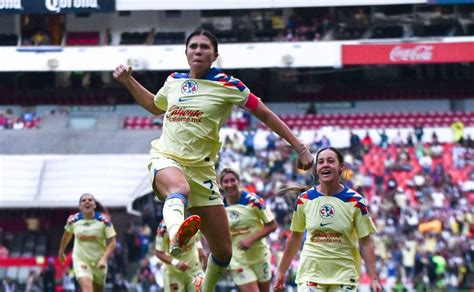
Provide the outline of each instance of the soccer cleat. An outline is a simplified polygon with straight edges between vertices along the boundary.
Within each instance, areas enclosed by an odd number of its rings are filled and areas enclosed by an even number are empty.
[[[173,257],[179,257],[181,254],[183,249],[191,239],[198,231],[200,227],[201,222],[201,218],[196,215],[191,215],[184,220],[180,226],[174,238],[170,242],[170,255]]]
[[[200,275],[196,275],[193,280],[193,283],[195,287],[195,291],[197,292],[201,292],[201,288],[204,281],[204,279],[203,275],[199,274]]]

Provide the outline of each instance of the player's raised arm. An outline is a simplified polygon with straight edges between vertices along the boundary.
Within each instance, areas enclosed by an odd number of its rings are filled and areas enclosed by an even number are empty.
[[[165,112],[154,105],[154,94],[149,91],[145,88],[131,75],[133,70],[130,66],[118,65],[112,74],[115,79],[123,84],[127,89],[136,101],[149,112],[155,115],[159,115]]]
[[[311,168],[313,164],[313,157],[311,153],[304,144],[299,141],[299,140],[284,122],[261,101],[259,99],[257,107],[250,112],[267,126],[284,139],[291,145],[298,155],[298,168],[305,170],[307,170]]]

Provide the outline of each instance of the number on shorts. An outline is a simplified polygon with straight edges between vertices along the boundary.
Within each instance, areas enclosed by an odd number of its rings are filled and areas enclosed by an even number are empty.
[[[269,271],[269,267],[268,263],[264,263],[263,270],[264,275],[267,275]]]
[[[206,184],[210,185],[208,186],[211,191],[211,194],[214,195],[215,193],[215,191],[213,189],[214,185],[212,181],[213,180],[206,180],[208,181],[204,181],[203,184],[208,185]]]

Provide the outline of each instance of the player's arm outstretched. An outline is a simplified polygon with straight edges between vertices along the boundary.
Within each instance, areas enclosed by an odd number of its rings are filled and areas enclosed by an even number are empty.
[[[154,105],[154,94],[149,91],[145,88],[131,75],[133,70],[131,66],[127,67],[123,65],[119,65],[114,71],[112,75],[115,79],[123,84],[138,103],[148,111],[153,114],[159,115],[165,112]]]
[[[300,232],[296,232],[292,231],[289,238],[288,238],[282,258],[278,267],[276,278],[274,285],[275,291],[284,291],[285,289],[286,276],[285,275],[290,265],[292,260],[300,248],[302,239],[303,239],[304,233]]]
[[[252,110],[251,113],[277,134],[288,142],[298,154],[298,168],[305,170],[310,169],[313,164],[313,156],[304,144],[299,141],[299,140],[284,122],[262,102],[258,100],[258,105],[256,109]]]

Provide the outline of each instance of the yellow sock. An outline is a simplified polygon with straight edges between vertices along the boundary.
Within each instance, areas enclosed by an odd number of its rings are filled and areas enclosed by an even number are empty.
[[[170,239],[174,238],[180,226],[184,220],[185,200],[186,199],[183,195],[179,194],[173,194],[168,197],[165,202],[163,208],[163,216],[169,235]]]
[[[226,271],[229,263],[223,263],[217,264],[211,253],[209,257],[203,283],[202,286],[201,292],[213,292],[219,280]]]

